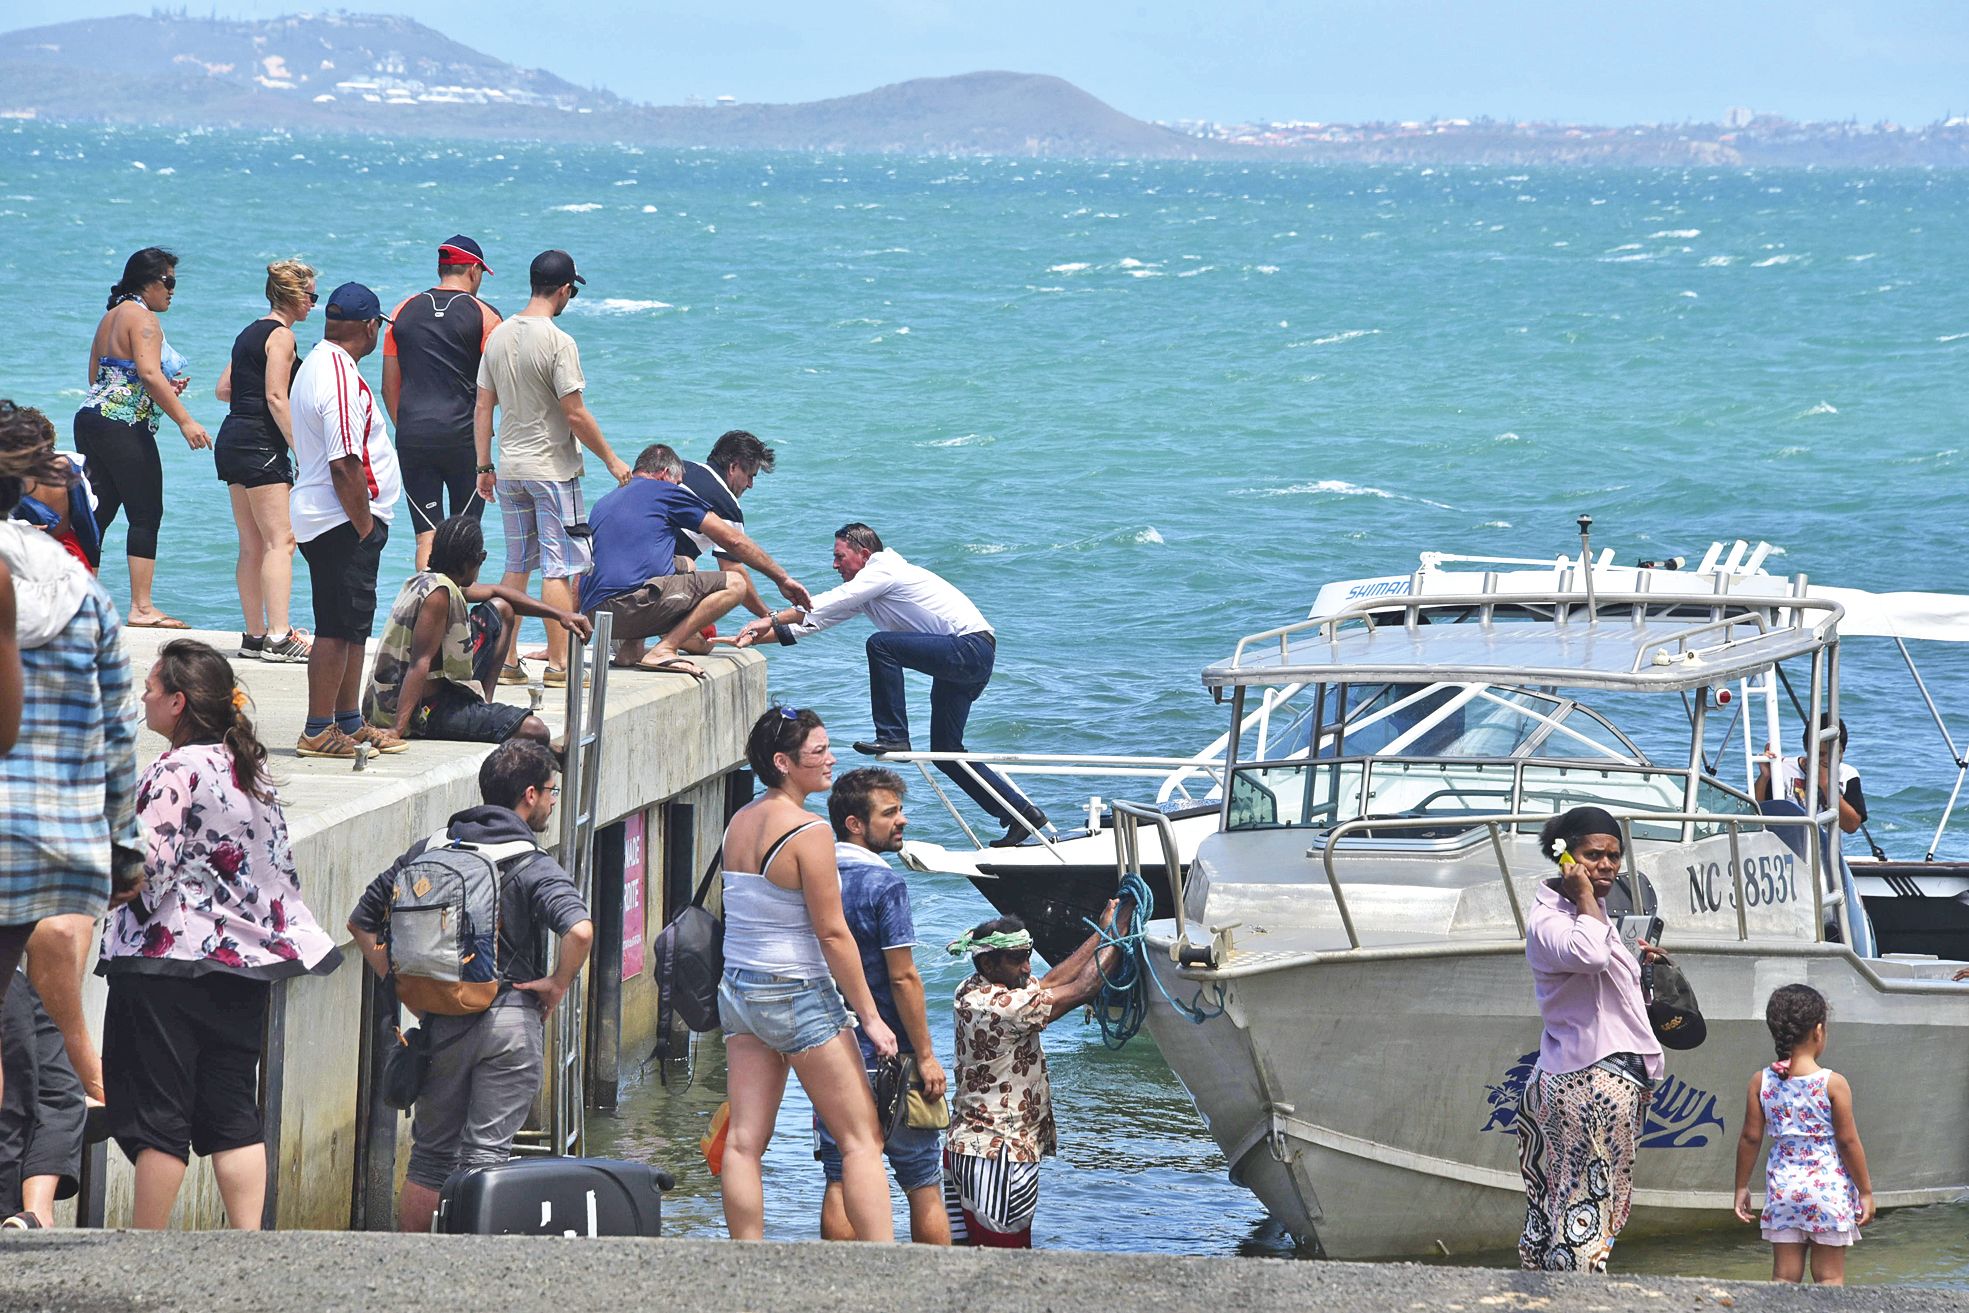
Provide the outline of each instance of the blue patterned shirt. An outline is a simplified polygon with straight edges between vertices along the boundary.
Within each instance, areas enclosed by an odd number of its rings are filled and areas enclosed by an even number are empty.
[[[56,915],[103,912],[110,890],[110,840],[141,850],[134,814],[137,720],[129,662],[121,646],[121,623],[109,598],[92,578],[79,608],[60,633],[42,646],[20,650],[24,693],[20,735],[13,751],[0,756],[0,925],[23,924]]]
[[[840,877],[844,915],[858,948],[864,974],[881,1018],[895,1034],[901,1053],[914,1053],[911,1040],[902,1023],[894,1001],[885,949],[914,947],[915,937],[909,895],[905,880],[872,851],[855,844],[836,841],[836,859]],[[865,1045],[865,1057],[873,1051]]]

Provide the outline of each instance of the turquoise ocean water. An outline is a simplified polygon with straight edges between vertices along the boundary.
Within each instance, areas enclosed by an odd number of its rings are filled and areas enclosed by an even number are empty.
[[[47,409],[63,431],[82,391],[89,336],[125,254],[155,242],[182,256],[169,340],[193,360],[192,410],[215,432],[224,408],[209,394],[235,332],[262,311],[262,266],[291,255],[394,300],[429,284],[436,243],[456,230],[478,237],[497,272],[484,294],[508,313],[524,303],[526,261],[548,245],[572,250],[590,283],[562,321],[582,346],[590,406],[621,455],[662,439],[697,457],[724,428],[747,427],[778,447],[780,467],[745,499],[755,537],[816,591],[827,584],[831,530],[854,518],[968,590],[1000,630],[999,669],[971,724],[975,748],[1186,753],[1223,728],[1196,675],[1241,635],[1299,615],[1325,579],[1410,570],[1420,549],[1541,556],[1571,549],[1577,512],[1624,558],[1700,552],[1712,538],[1766,538],[1784,549],[1777,568],[1860,587],[1961,590],[1969,308],[1962,245],[1969,175],[1927,171],[1509,170],[849,158],[73,129],[18,122],[0,130],[0,394]],[[1218,1252],[1277,1250],[1253,1198],[1229,1184],[1184,1095],[1145,1043],[1117,1060],[1070,1022],[1051,1039],[1069,1147],[1046,1183],[1042,1244]],[[1845,707],[1883,842],[1896,857],[1917,857],[1947,795],[1940,740],[1884,644],[1847,650]],[[159,604],[200,626],[234,627],[233,535],[222,486],[168,425]],[[774,695],[820,708],[843,742],[868,730],[859,629],[772,655]],[[1872,1271],[1969,1283],[1968,1216],[1946,1209],[1889,1221],[1854,1261]],[[637,1100],[618,1125],[622,1146],[680,1158],[702,1112],[691,1097]],[[769,1186],[774,1234],[804,1234],[813,1198],[791,1099]],[[983,911],[967,885],[934,877],[918,883],[923,942],[940,943]],[[1762,1254],[1721,1242],[1700,1255],[1631,1247],[1630,1263],[1749,1274]],[[1969,661],[1945,651],[1920,653],[1943,711],[1969,724]],[[681,1229],[715,1227],[714,1196],[689,1182],[672,1212]],[[400,511],[386,574],[407,569],[409,529]],[[928,798],[913,808],[920,835],[951,837]],[[117,526],[104,579],[126,599]],[[934,993],[958,976],[925,956]]]

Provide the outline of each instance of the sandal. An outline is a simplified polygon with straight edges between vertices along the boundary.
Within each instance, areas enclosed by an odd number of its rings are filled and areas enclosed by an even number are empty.
[[[635,668],[640,670],[664,673],[679,673],[688,675],[696,682],[703,682],[709,679],[709,674],[687,658],[682,656],[673,656],[659,661],[638,663]]]

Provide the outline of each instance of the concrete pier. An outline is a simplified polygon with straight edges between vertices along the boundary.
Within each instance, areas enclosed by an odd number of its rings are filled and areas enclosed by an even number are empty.
[[[1076,1313],[1080,1310],[1195,1309],[1219,1313],[1548,1310],[1552,1313],[1693,1310],[1875,1310],[1961,1313],[1962,1291],[1898,1286],[1815,1288],[1696,1279],[1539,1273],[1416,1265],[973,1250],[810,1243],[736,1244],[718,1241],[304,1234],[27,1233],[0,1234],[0,1308],[61,1313],[105,1313],[109,1310],[256,1311],[274,1305],[355,1313],[411,1310],[678,1309],[715,1313],[870,1313]]]
[[[234,661],[237,678],[253,699],[253,716],[271,754],[306,904],[341,945],[344,964],[330,976],[298,978],[277,988],[265,1079],[277,1223],[281,1228],[343,1229],[354,1222],[365,969],[346,936],[345,921],[363,887],[411,843],[442,828],[452,813],[479,802],[476,777],[488,745],[416,741],[402,754],[372,755],[362,772],[343,762],[298,758],[292,748],[305,716],[305,665]],[[725,651],[699,660],[712,676],[702,684],[678,674],[611,671],[599,770],[596,855],[595,911],[624,929],[618,1013],[589,1052],[589,1089],[611,1104],[617,1052],[646,1055],[656,1040],[657,994],[642,952],[644,924],[653,933],[676,894],[665,885],[665,871],[700,871],[718,845],[746,735],[765,703],[765,662],[756,654]],[[190,1229],[223,1226],[224,1217],[208,1167],[195,1158],[172,1224]],[[196,637],[232,656],[236,633],[126,630],[126,645],[139,686],[165,641]],[[111,1150],[106,1219],[111,1227],[128,1220],[130,1174],[122,1154]],[[545,690],[540,714],[558,736],[566,707],[565,690]],[[87,996],[98,1041],[105,986],[92,975]],[[147,729],[140,734],[139,760],[146,764],[167,746]],[[526,705],[527,688],[501,688],[501,699]],[[407,1155],[407,1122],[395,1152]],[[602,963],[582,975],[591,984]]]

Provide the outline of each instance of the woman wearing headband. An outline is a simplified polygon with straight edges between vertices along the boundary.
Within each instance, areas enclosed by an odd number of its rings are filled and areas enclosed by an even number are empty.
[[[1520,1246],[1521,1265],[1527,1269],[1604,1271],[1615,1240],[1628,1218],[1638,1131],[1649,1094],[1664,1072],[1661,1046],[1651,1029],[1641,988],[1641,961],[1624,943],[1604,907],[1623,860],[1622,832],[1616,818],[1599,807],[1576,807],[1548,822],[1540,835],[1541,849],[1561,872],[1538,886],[1526,926],[1526,953],[1544,1026],[1537,1065],[1523,1092],[1516,1117],[1528,1211]],[[1653,946],[1642,942],[1643,955],[1658,955]]]
[[[1035,981],[1031,974],[1032,938],[1021,920],[1007,916],[985,922],[947,946],[952,957],[970,956],[975,973],[959,986],[955,996],[956,1071],[949,1085],[953,1112],[945,1158],[947,1185],[958,1207],[953,1243],[987,1247],[1031,1248],[1031,1222],[1037,1207],[1040,1159],[1057,1151],[1057,1137],[1041,1035],[1045,1027],[1093,999],[1118,959],[1119,947],[1102,943],[1118,909],[1111,900],[1096,933],[1045,976]]]
[[[844,912],[831,828],[804,808],[807,796],[828,790],[835,760],[820,718],[812,711],[773,706],[754,725],[747,743],[747,760],[768,792],[733,815],[723,845],[724,976],[718,993],[721,1025],[727,1039],[729,1123],[721,1173],[724,1209],[731,1239],[763,1239],[761,1159],[770,1139],[790,1067],[840,1148],[845,1209],[857,1240],[893,1241],[893,1219],[873,1098],[853,1030],[857,1023],[880,1058],[898,1053],[897,1038],[879,1016]]]

